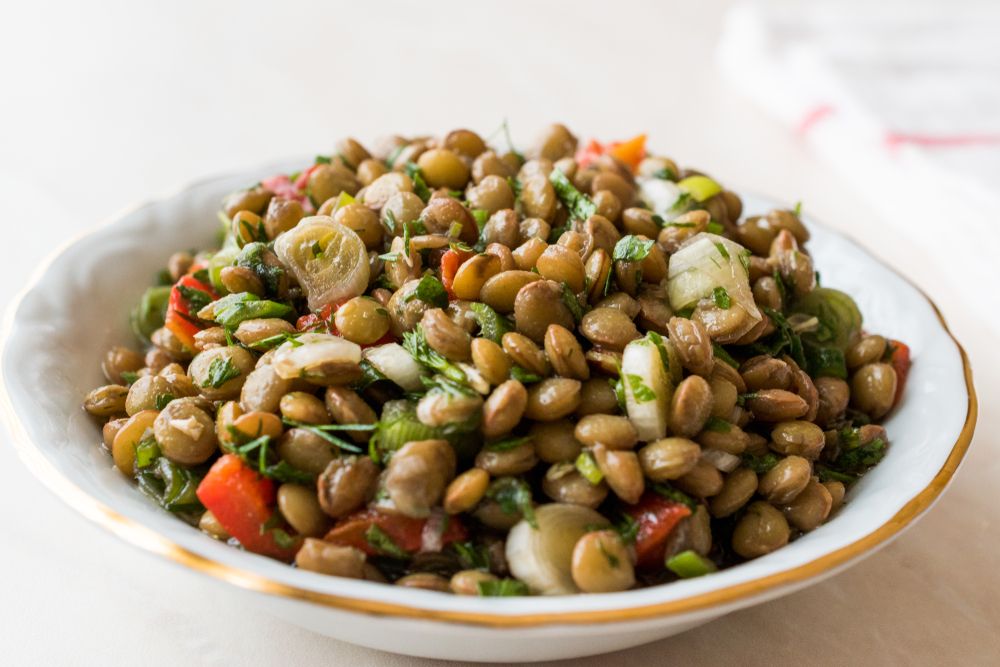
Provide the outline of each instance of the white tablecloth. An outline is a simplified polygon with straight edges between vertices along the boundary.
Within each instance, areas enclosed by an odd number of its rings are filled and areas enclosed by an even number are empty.
[[[370,138],[388,130],[414,133],[468,126],[488,134],[506,115],[517,137],[525,138],[551,119],[568,122],[582,135],[613,139],[648,130],[655,146],[736,186],[806,205],[809,212],[853,234],[933,294],[972,355],[983,411],[973,448],[952,489],[919,525],[874,557],[817,587],[735,614],[664,642],[574,664],[990,664],[1000,655],[1000,592],[997,490],[1000,381],[994,342],[971,301],[956,298],[948,263],[883,219],[866,192],[851,185],[813,149],[720,77],[713,59],[726,3],[539,2],[339,3],[133,2],[10,3],[0,21],[0,225],[6,245],[0,265],[0,306],[8,303],[35,266],[59,241],[141,199],[155,197],[197,177],[291,155],[327,152],[341,134]],[[211,664],[383,665],[433,664],[358,648],[311,634],[259,613],[236,597],[206,592],[199,577],[123,544],[58,501],[31,476],[7,445],[0,452],[0,664],[148,665]],[[969,262],[991,250],[971,245]]]

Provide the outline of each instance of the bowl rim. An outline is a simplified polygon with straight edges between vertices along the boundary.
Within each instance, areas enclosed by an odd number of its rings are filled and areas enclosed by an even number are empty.
[[[800,565],[751,580],[673,600],[605,610],[566,611],[513,615],[438,609],[338,595],[295,586],[243,568],[232,566],[190,551],[143,524],[125,516],[85,492],[49,462],[29,435],[14,408],[5,383],[0,383],[0,411],[19,456],[36,477],[58,497],[88,519],[143,550],[157,554],[177,564],[250,591],[330,607],[343,612],[498,628],[535,627],[555,625],[590,625],[639,621],[700,611],[713,607],[734,606],[788,586],[799,585],[827,576],[895,538],[938,499],[952,479],[970,446],[978,415],[978,402],[968,355],[950,329],[939,307],[918,285],[850,235],[824,224],[825,229],[852,242],[902,279],[925,299],[960,355],[968,400],[964,424],[946,459],[931,481],[881,526],[852,542]],[[168,193],[125,208],[66,240],[42,260],[32,275],[8,305],[0,332],[0,360],[7,346],[21,302],[34,289],[57,258],[70,247],[110,225],[145,208],[184,194],[192,188],[231,176],[238,172],[225,172],[191,181]]]

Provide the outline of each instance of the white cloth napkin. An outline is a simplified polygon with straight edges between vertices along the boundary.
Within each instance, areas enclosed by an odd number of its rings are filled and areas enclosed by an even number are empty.
[[[737,6],[727,14],[717,56],[722,72],[734,85],[797,132],[811,148],[855,185],[881,217],[929,253],[935,264],[917,282],[946,281],[949,297],[962,298],[996,331],[1000,333],[1000,260],[1000,39],[1000,3],[962,0],[940,3],[903,1],[869,2],[820,0],[807,3],[757,2]]]

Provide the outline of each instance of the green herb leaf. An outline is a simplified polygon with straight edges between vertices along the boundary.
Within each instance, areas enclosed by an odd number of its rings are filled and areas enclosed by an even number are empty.
[[[732,304],[730,296],[725,288],[721,286],[718,286],[713,289],[713,299],[717,307],[723,310],[728,310]]]
[[[139,376],[137,372],[128,371],[124,371],[120,373],[120,374],[123,381],[129,386],[133,384],[138,380]]]
[[[674,487],[667,482],[660,482],[652,485],[652,490],[662,497],[687,506],[692,511],[696,509],[698,504],[692,497]]]
[[[626,544],[634,544],[636,540],[640,526],[637,520],[628,514],[622,513],[619,521],[613,526]]]
[[[523,384],[530,384],[539,382],[544,378],[538,375],[534,374],[520,366],[515,364],[512,367],[510,372],[511,378],[520,382]]]
[[[584,314],[584,310],[577,297],[565,282],[563,282],[561,296],[564,303],[573,317],[576,323],[580,323]]]
[[[513,192],[515,197],[515,203],[519,202],[523,191],[523,185],[521,181],[515,177],[509,176],[507,179],[508,184]]]
[[[316,476],[296,468],[284,460],[278,460],[270,448],[271,442],[270,436],[264,435],[247,440],[247,436],[234,428],[230,427],[229,433],[234,436],[235,444],[224,444],[223,449],[238,456],[249,466],[265,477],[283,483],[295,483],[307,485],[313,485]]]
[[[184,515],[190,514],[190,519],[193,523],[204,509],[197,497],[196,492],[202,477],[193,470],[185,468],[162,456],[158,456],[147,466],[137,471],[136,480],[141,491],[168,511]]]
[[[427,342],[422,326],[418,324],[413,330],[403,334],[403,346],[416,361],[454,381],[464,385],[468,385],[468,379],[464,371],[458,366],[433,349]]]
[[[794,207],[793,212],[796,217],[801,217],[803,202],[801,201],[797,201]]]
[[[286,342],[291,343],[293,347],[298,347],[304,345],[296,339],[302,334],[300,333],[283,332],[248,344],[247,347],[256,351],[266,351],[278,347]]]
[[[804,344],[804,349],[809,375],[813,377],[833,377],[847,380],[847,370],[844,352],[834,347],[821,347],[810,344]]]
[[[353,431],[374,430],[377,426],[373,424],[345,425],[327,425],[321,426],[303,423],[287,419],[283,420],[285,424],[308,431],[326,441],[331,445],[342,451],[354,453],[363,453],[363,449],[356,444],[345,440],[334,435],[330,431],[334,430]],[[339,428],[330,428],[330,426],[339,426]],[[356,428],[347,428],[349,426]]]
[[[713,343],[713,348],[714,356],[720,359],[727,364],[734,368],[739,368],[739,363],[727,352],[723,346],[717,343]]]
[[[214,302],[212,308],[214,321],[229,329],[234,329],[245,320],[274,318],[283,319],[295,311],[290,305],[262,299],[250,293],[245,292],[228,295]]]
[[[520,581],[508,578],[503,579],[479,581],[477,585],[478,591],[480,596],[489,597],[500,597],[525,596],[530,595],[530,591],[527,585]]]
[[[158,394],[155,397],[155,404],[156,410],[163,411],[167,406],[167,405],[175,399],[175,395],[168,393]]]
[[[512,437],[488,443],[484,445],[484,449],[495,452],[502,452],[514,450],[532,441],[532,436],[525,436],[521,437]]]
[[[314,164],[331,164],[331,157],[321,155],[317,155],[315,158]]]
[[[485,571],[490,571],[490,563],[489,552],[485,546],[476,544],[470,540],[466,542],[453,542],[450,546],[457,554],[461,565],[463,569],[473,569]]]
[[[673,170],[668,167],[665,167],[653,172],[652,177],[663,180],[673,181],[677,181],[677,174]]]
[[[432,193],[425,181],[420,167],[412,162],[405,164],[405,172],[410,177],[413,182],[413,192],[419,196],[425,203],[429,201]]]
[[[215,356],[209,366],[205,383],[202,386],[218,389],[227,382],[240,376],[240,371],[235,366],[231,358],[227,356]]]
[[[654,245],[655,241],[651,239],[644,240],[634,235],[626,235],[619,239],[614,248],[612,258],[616,261],[640,261],[646,258]]]
[[[374,549],[382,555],[399,559],[408,559],[411,555],[394,542],[395,541],[376,524],[372,523],[369,528],[365,531],[364,536],[368,544]]]
[[[202,290],[179,284],[176,286],[183,299],[187,302],[190,312],[196,313],[213,301],[212,297],[206,292]]]
[[[489,217],[489,211],[485,209],[477,209],[472,210],[471,212],[480,233],[482,232]]]
[[[713,220],[708,223],[706,227],[706,232],[718,235],[724,233],[724,226],[720,223]]]
[[[742,457],[742,465],[752,470],[758,474],[764,474],[773,468],[780,460],[775,454],[768,452],[761,455],[756,455],[748,453],[744,453]]]
[[[497,502],[502,512],[509,515],[520,513],[525,521],[534,528],[538,527],[534,512],[534,508],[531,489],[524,480],[513,477],[500,477],[492,483],[486,493],[486,497]]]
[[[568,211],[571,219],[585,220],[596,214],[597,209],[595,204],[575,187],[561,170],[555,168],[550,174],[549,178],[559,198]]]
[[[703,428],[703,430],[720,433],[729,433],[733,426],[727,421],[715,416],[711,416],[706,422]]]
[[[404,302],[408,302],[415,298],[435,307],[444,308],[448,306],[448,295],[442,283],[431,272],[427,272],[422,277],[414,290],[405,296]]]
[[[715,242],[714,244],[716,248],[720,254],[724,259],[728,261],[730,257],[729,253],[725,245],[721,242]]]
[[[506,319],[485,303],[478,302],[474,302],[469,305],[480,328],[480,335],[498,344],[500,344],[504,334],[513,330],[513,327]]]
[[[130,318],[131,327],[137,338],[148,343],[152,334],[164,325],[165,317],[172,289],[171,285],[147,288],[140,301],[132,312]]]
[[[656,400],[657,397],[655,391],[643,383],[643,378],[635,374],[625,374],[625,378],[635,400],[640,403]]]

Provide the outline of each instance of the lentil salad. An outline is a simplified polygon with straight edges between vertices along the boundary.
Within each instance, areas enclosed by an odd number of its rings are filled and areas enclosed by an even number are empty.
[[[103,420],[103,441],[117,468],[164,508],[221,541],[316,572],[460,594],[507,595],[611,592],[701,575],[772,552],[823,523],[842,502],[847,488],[887,453],[888,436],[878,423],[900,400],[910,363],[907,345],[863,330],[861,313],[848,294],[819,285],[798,208],[744,216],[740,198],[708,176],[646,151],[644,134],[623,142],[580,144],[566,127],[553,124],[526,155],[461,129],[440,138],[386,138],[370,151],[351,138],[298,174],[278,174],[224,199],[219,250],[175,255],[132,313],[132,327],[147,349],[112,348],[101,365],[109,383],[87,394],[84,409]]]

